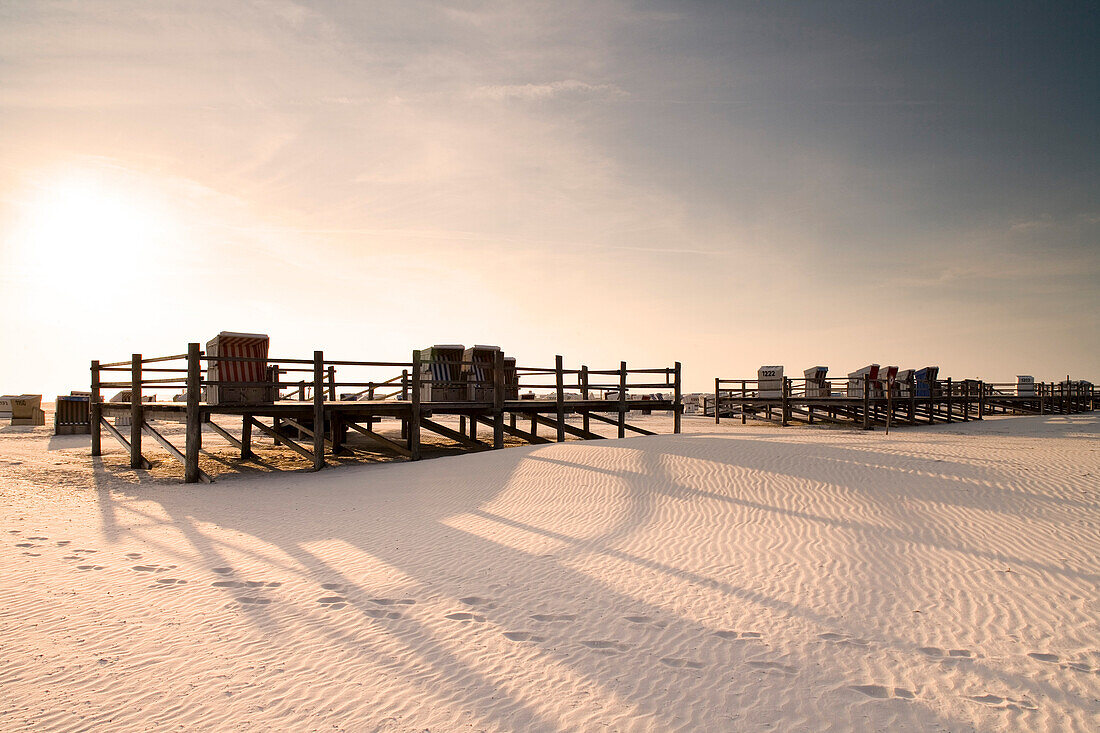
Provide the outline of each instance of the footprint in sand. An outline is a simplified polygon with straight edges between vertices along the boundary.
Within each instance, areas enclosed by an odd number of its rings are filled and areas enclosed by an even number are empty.
[[[17,543],[14,547],[21,548],[36,548],[41,546],[31,542],[25,542],[23,543]]]
[[[793,674],[797,672],[797,668],[793,666],[771,661],[749,661],[749,666],[765,671],[773,671],[788,674]]]
[[[865,640],[847,635],[831,632],[818,634],[818,638],[826,641],[857,646],[868,646],[869,642]]]
[[[364,609],[363,614],[371,618],[380,619],[398,619],[403,618],[402,614],[395,611],[387,611],[383,609]]]
[[[488,609],[496,608],[497,604],[494,600],[477,596],[471,596],[458,599],[460,602],[466,605]]]
[[[914,692],[904,688],[891,687],[873,684],[866,685],[852,685],[848,688],[872,698],[881,699],[889,699],[893,698],[910,700],[916,697]]]
[[[648,616],[640,615],[628,616],[624,617],[625,620],[633,624],[640,625],[648,625],[662,629],[667,627],[667,622],[657,620]]]
[[[1036,660],[1051,663],[1058,663],[1061,658],[1054,654],[1033,652],[1026,655],[1029,657]]]
[[[261,597],[249,596],[235,598],[237,602],[242,604],[259,605],[264,605],[272,603],[271,599]]]
[[[622,653],[628,651],[633,647],[629,644],[607,640],[587,640],[579,642],[584,646],[590,649],[601,653],[608,654]]]
[[[144,556],[140,553],[132,552],[133,553],[128,553],[124,556],[128,559],[133,560],[141,559]]]
[[[214,573],[222,575],[230,574],[234,572],[234,569],[230,567],[217,567],[211,569]]]
[[[326,596],[318,599],[318,603],[323,607],[334,609],[339,609],[345,607],[347,604],[345,598],[338,596]]]
[[[503,636],[511,641],[522,642],[532,642],[536,643],[545,641],[544,637],[537,635],[532,632],[524,631],[515,631],[511,632],[504,632]]]
[[[40,557],[42,553],[36,553],[24,551],[22,555],[26,556],[35,557]]]
[[[336,591],[344,591],[344,586],[339,583],[321,583],[321,588],[325,590]]]
[[[385,606],[400,605],[414,605],[417,601],[410,599],[401,599],[379,598],[370,598],[368,601],[376,604]]]
[[[728,640],[761,640],[763,636],[760,632],[744,632],[733,630],[721,630],[713,632],[713,635]]]
[[[9,530],[9,534],[15,535],[19,535],[21,534],[21,530]]]
[[[105,566],[97,565],[80,565],[75,568],[83,571],[93,570],[97,570],[96,571],[100,570],[105,569]]]
[[[96,553],[99,551],[95,549],[73,549],[72,552],[77,553],[82,553],[87,554]]]
[[[1001,696],[989,693],[981,695],[967,696],[967,699],[987,706],[995,709],[1008,710],[1034,710],[1038,708],[1035,703],[1027,698],[1015,699],[1005,696]]]
[[[534,614],[529,617],[534,621],[550,623],[557,622],[569,622],[574,621],[578,618],[577,614]]]
[[[134,571],[141,572],[150,572],[159,573],[168,571],[176,568],[178,566],[172,565],[165,566],[155,565],[137,565],[130,568]]]
[[[42,536],[30,536],[26,538],[26,539],[34,541],[45,541],[49,539],[48,537]]]
[[[660,659],[661,663],[672,668],[683,669],[692,669],[696,670],[705,668],[704,663],[698,661],[674,657],[665,657]]]
[[[154,585],[148,586],[151,588],[168,588],[186,584],[188,581],[183,579],[169,578],[157,578]]]
[[[458,621],[466,621],[483,622],[487,619],[485,617],[477,614],[466,612],[454,612],[456,613],[447,614],[445,618]]]
[[[54,544],[59,547],[64,547],[72,543],[71,542],[66,540],[64,541],[58,541]]]
[[[951,649],[947,650],[937,647],[918,647],[918,651],[927,656],[935,658],[941,658],[947,660],[969,660],[974,658],[974,654],[968,650],[962,649]]]
[[[1061,668],[1075,671],[1094,674],[1100,674],[1100,668],[1096,668],[1084,662],[1074,661],[1070,661],[1061,665]]]

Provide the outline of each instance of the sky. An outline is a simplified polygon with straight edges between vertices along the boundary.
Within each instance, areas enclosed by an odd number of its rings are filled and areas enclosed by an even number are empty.
[[[290,2],[128,2],[5,0],[0,9],[0,392],[57,394],[87,387],[89,361],[179,353],[223,330],[270,333],[274,356],[407,361],[413,349],[436,343],[497,344],[525,365],[566,365],[659,367],[682,361],[686,390],[707,390],[715,378],[752,378],[761,364],[785,364],[788,376],[820,363],[839,376],[869,363],[941,366],[941,375],[1006,381],[1021,373],[1052,381],[1069,375],[1100,381],[1100,13],[1092,3],[668,2]]]

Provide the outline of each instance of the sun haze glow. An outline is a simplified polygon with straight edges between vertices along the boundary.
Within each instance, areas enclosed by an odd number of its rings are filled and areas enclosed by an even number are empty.
[[[113,178],[103,171],[77,170],[49,176],[35,184],[20,206],[21,212],[11,239],[28,276],[42,276],[61,268],[88,273],[110,269],[130,261],[135,254],[140,254],[144,267],[155,268],[158,263],[158,246],[171,234],[172,222],[155,199],[117,177]]]

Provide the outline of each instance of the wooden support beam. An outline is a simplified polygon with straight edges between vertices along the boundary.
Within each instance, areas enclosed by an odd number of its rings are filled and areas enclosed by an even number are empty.
[[[410,406],[410,414],[408,422],[408,444],[411,460],[420,460],[420,455],[421,403],[421,382],[422,356],[420,350],[413,350],[412,364]]]
[[[187,360],[185,439],[185,455],[184,470],[186,483],[195,483],[200,481],[199,455],[202,441],[202,417],[199,407],[201,395],[201,381],[200,344],[189,342]]]
[[[421,426],[431,431],[455,441],[464,446],[477,450],[488,450],[489,446],[469,438],[460,432],[442,425],[424,417],[420,417],[420,422]],[[477,420],[471,420],[473,424]]]
[[[589,440],[597,440],[604,439],[603,436],[598,435],[567,424],[563,424],[561,429],[566,433]],[[559,423],[554,419],[541,415],[534,415],[535,420],[540,424],[557,429]],[[598,417],[594,412],[592,417]]]
[[[564,388],[563,359],[562,355],[556,355],[555,360],[555,394],[557,425],[557,433],[556,438],[558,442],[564,442],[565,438],[565,434],[563,426],[565,425],[564,402]]]
[[[131,453],[131,444],[114,426],[109,423],[107,419],[101,417],[101,426],[107,429],[108,433],[118,441],[128,453]],[[147,469],[151,469],[151,464],[142,456],[138,468]]]
[[[144,420],[142,409],[142,354],[133,354],[131,362],[131,394],[130,415],[131,419],[130,442],[130,468],[140,468],[144,460],[141,453],[141,446],[142,424]]]
[[[246,414],[242,416],[242,436],[239,447],[241,451],[240,456],[242,460],[249,460],[255,457],[251,447],[252,441],[251,437],[252,431],[252,425],[249,419],[252,415]]]
[[[521,438],[533,444],[549,444],[553,442],[548,439],[518,428],[514,425],[509,426],[505,426],[504,430],[506,434]],[[487,418],[477,418],[488,425],[489,420]]]
[[[243,443],[230,433],[212,420],[207,425],[212,430],[220,435],[230,443],[242,451],[242,458],[244,453]],[[244,416],[244,423],[250,427],[250,416]]]
[[[411,453],[407,447],[403,446],[399,443],[383,436],[352,421],[348,421],[344,424],[349,428],[355,430],[377,444],[402,456],[407,458],[411,458]]]
[[[101,430],[100,425],[101,409],[100,404],[101,400],[100,385],[100,360],[93,360],[90,367],[91,375],[91,390],[89,410],[89,420],[91,427],[91,456],[96,457],[101,455]]]
[[[262,432],[273,438],[275,442],[283,445],[293,450],[309,460],[314,460],[315,454],[297,443],[279,431],[258,421],[254,417],[250,417],[252,424]]]
[[[618,407],[618,432],[617,437],[621,439],[625,437],[626,394],[627,384],[627,363],[622,360],[619,373],[620,381]]]
[[[657,433],[650,431],[631,425],[628,423],[624,423],[624,429],[650,436],[657,435]],[[617,419],[612,419],[600,414],[594,413],[590,417],[598,421],[613,425],[617,425],[619,424]]]
[[[500,449],[504,447],[504,414],[503,409],[505,392],[504,356],[503,351],[499,350],[494,353],[493,378],[493,418],[492,422],[493,434],[493,449]]]
[[[674,365],[674,434],[681,434],[681,429],[682,415],[683,411],[681,377],[681,363],[677,361]]]
[[[588,366],[582,365],[580,371],[580,381],[583,401],[588,401],[590,396]],[[590,431],[590,423],[589,410],[585,408],[582,412],[582,429],[587,432]]]
[[[146,421],[142,426],[143,430],[157,441],[172,457],[185,466],[186,466],[186,459],[183,453]],[[208,484],[213,483],[213,479],[207,474],[200,469],[199,472],[199,480],[204,483]]]
[[[324,400],[325,392],[324,375],[324,362],[323,351],[315,349],[313,363],[313,417],[314,421],[313,440],[313,470],[322,470],[325,466],[324,454],[325,444]]]

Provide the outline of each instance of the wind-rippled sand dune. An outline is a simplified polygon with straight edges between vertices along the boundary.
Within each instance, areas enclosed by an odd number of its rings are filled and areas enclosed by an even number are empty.
[[[378,731],[679,730],[1084,731],[1100,729],[1100,422],[1093,416],[1007,418],[892,432],[728,426],[687,419],[685,435],[527,447],[419,462],[352,466],[321,472],[228,477],[211,486],[136,480],[133,473],[92,469],[85,438],[53,439],[43,429],[0,432],[0,730],[321,730]]]

